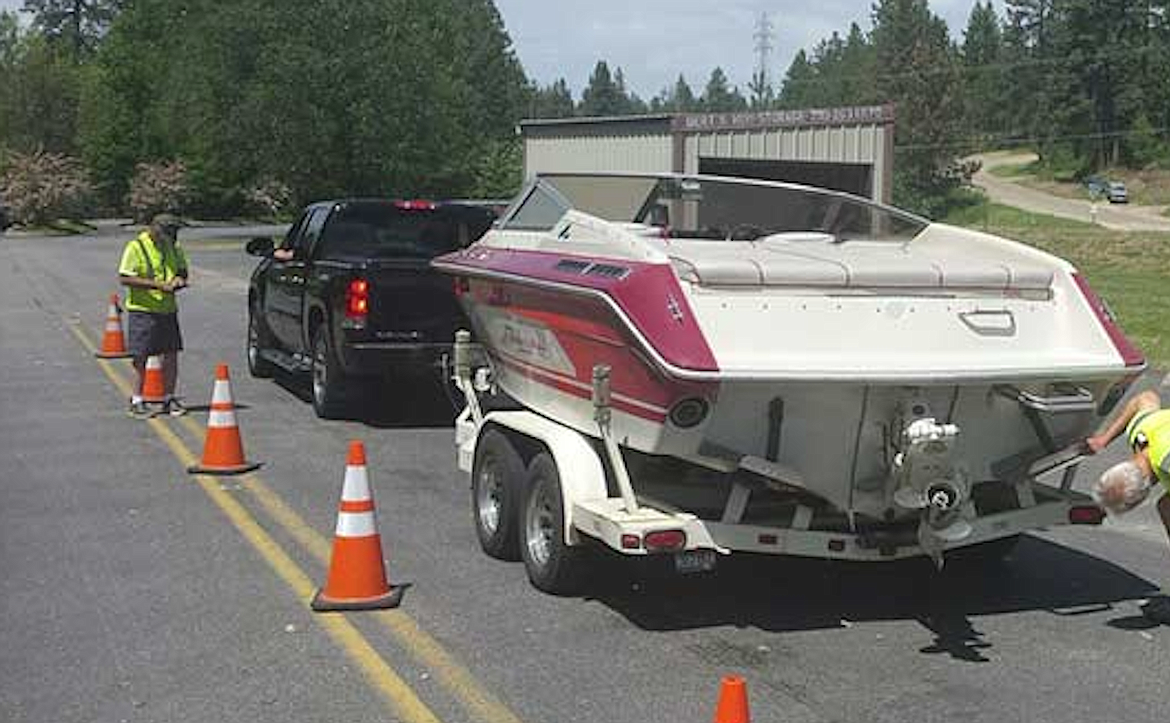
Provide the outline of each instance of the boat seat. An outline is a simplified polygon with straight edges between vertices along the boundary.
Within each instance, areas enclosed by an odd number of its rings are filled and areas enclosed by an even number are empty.
[[[730,252],[733,248],[746,245],[735,242],[709,241],[697,241],[687,242],[675,240],[665,249],[677,273],[682,280],[707,286],[761,286],[764,282],[763,274],[758,264],[746,253]]]
[[[684,240],[674,239],[664,248],[681,280],[706,286],[789,286],[838,288],[1005,289],[1048,290],[1053,278],[1052,270],[1018,263],[1004,263],[997,260],[955,256],[949,253],[923,249],[879,247],[875,244],[853,243],[840,244],[776,241],[760,243]]]

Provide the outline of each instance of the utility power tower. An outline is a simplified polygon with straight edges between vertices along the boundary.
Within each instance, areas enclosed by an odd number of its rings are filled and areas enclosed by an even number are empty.
[[[756,61],[756,70],[752,77],[751,88],[753,95],[753,101],[757,103],[767,103],[771,101],[773,94],[772,80],[770,71],[771,55],[774,48],[774,25],[769,15],[765,12],[761,11],[758,17],[754,34]]]

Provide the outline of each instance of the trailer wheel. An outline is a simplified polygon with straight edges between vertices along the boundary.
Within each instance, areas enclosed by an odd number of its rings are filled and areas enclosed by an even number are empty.
[[[550,594],[569,595],[579,590],[584,580],[585,567],[584,550],[567,545],[564,535],[564,510],[559,473],[552,457],[546,452],[540,452],[532,459],[528,466],[521,530],[522,539],[521,554],[530,580],[535,587]]]
[[[521,486],[524,480],[525,470],[521,457],[506,435],[495,429],[487,429],[477,444],[472,474],[472,505],[476,530],[481,546],[485,553],[494,558],[513,561],[520,559],[518,529]]]

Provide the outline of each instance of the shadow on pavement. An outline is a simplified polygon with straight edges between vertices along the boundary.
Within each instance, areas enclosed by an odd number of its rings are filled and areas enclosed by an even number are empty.
[[[605,568],[596,578],[610,581],[590,591],[590,597],[610,607],[644,630],[671,631],[728,625],[780,632],[848,627],[852,622],[916,620],[935,635],[935,642],[919,651],[925,654],[943,654],[962,661],[986,662],[985,650],[992,647],[971,621],[973,616],[1042,610],[1066,617],[1110,611],[1116,603],[1155,595],[1156,585],[1102,559],[1025,534],[1011,556],[1001,562],[953,560],[939,573],[926,559],[873,564],[741,556],[722,559],[718,571],[701,577],[639,576],[636,568],[608,555],[597,563]],[[1109,623],[1119,628],[1139,624],[1125,617]]]
[[[453,427],[458,410],[454,405],[453,391],[436,375],[422,375],[384,380],[373,380],[361,386],[358,394],[348,405],[343,419],[358,422],[374,428],[388,429]],[[273,381],[306,404],[306,413],[313,414],[310,380],[308,376],[279,373],[273,377]]]

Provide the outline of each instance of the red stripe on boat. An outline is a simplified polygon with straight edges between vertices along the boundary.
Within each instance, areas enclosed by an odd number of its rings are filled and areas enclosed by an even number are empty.
[[[671,267],[667,264],[655,264],[608,258],[594,258],[538,251],[475,248],[442,257],[442,261],[467,268],[470,273],[494,272],[524,279],[557,283],[602,292],[614,301],[658,354],[669,364],[693,371],[718,372],[717,363]],[[583,274],[578,271],[556,269],[563,259],[625,267],[630,272],[622,278]],[[495,306],[512,306],[512,299],[503,296],[484,299],[488,303]],[[598,331],[599,338],[611,336]]]

